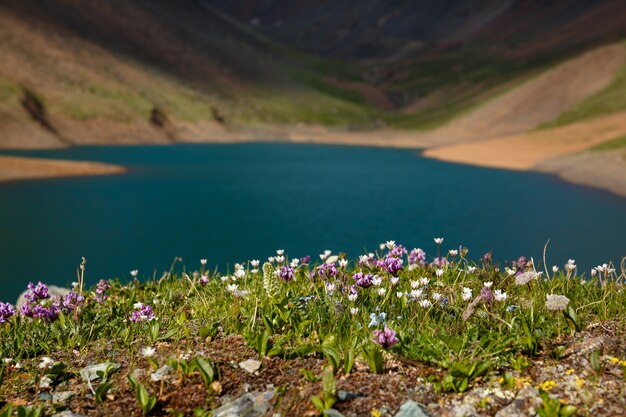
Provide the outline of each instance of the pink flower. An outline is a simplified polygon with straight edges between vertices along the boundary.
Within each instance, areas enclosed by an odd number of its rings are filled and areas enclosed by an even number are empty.
[[[396,331],[389,329],[386,325],[383,331],[377,329],[373,331],[373,342],[378,344],[385,348],[391,347],[400,340],[396,337]]]

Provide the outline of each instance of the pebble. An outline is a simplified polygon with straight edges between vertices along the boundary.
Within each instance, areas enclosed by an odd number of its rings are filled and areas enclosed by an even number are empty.
[[[243,369],[252,374],[253,374],[259,370],[261,366],[261,362],[257,360],[253,359],[249,359],[240,363],[239,362],[239,367]]]
[[[395,417],[430,417],[424,411],[420,405],[414,401],[408,400],[403,403],[399,410],[395,415]]]
[[[88,366],[81,369],[80,372],[81,378],[86,382],[92,381],[99,378],[97,372],[105,372],[109,365],[113,365],[115,371],[121,368],[121,365],[116,363],[105,362],[100,364],[92,365]]]
[[[155,372],[150,375],[151,380],[156,382],[166,380],[169,373],[170,374],[173,370],[173,368],[168,365],[164,365]]]
[[[51,417],[85,417],[84,415],[75,413],[69,410],[65,410],[61,412],[55,414]]]
[[[537,390],[532,387],[527,387],[518,392],[518,393],[514,400],[508,405],[497,412],[495,417],[519,417],[534,416],[538,408],[542,405],[542,401]]]
[[[214,410],[212,416],[215,417],[260,417],[266,414],[270,407],[270,402],[276,393],[272,389],[271,391],[247,393],[240,397]]]

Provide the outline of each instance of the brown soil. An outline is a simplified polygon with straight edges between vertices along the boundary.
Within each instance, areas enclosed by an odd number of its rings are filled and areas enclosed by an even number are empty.
[[[392,416],[408,398],[423,405],[433,417],[454,415],[453,409],[463,403],[472,405],[480,416],[491,416],[512,402],[517,392],[527,386],[537,386],[550,380],[556,383],[549,393],[578,408],[580,415],[615,416],[616,410],[625,410],[626,403],[621,393],[626,387],[622,368],[611,361],[612,356],[622,359],[626,349],[623,326],[616,322],[594,323],[587,330],[572,336],[565,336],[546,345],[540,356],[532,359],[529,367],[520,371],[510,370],[516,377],[514,387],[502,386],[499,372],[475,380],[470,389],[461,395],[453,393],[437,393],[425,378],[431,375],[440,380],[443,375],[441,371],[425,364],[403,360],[393,355],[386,356],[386,373],[379,375],[371,374],[360,361],[350,375],[339,372],[336,377],[338,390],[344,390],[359,396],[336,404],[335,408],[347,417],[368,416],[376,409],[384,416]],[[78,352],[58,352],[49,356],[67,364],[70,370],[77,371],[87,365],[108,361],[120,363],[123,368],[112,377],[114,383],[106,402],[97,406],[86,384],[76,377],[51,388],[55,391],[71,391],[76,394],[64,405],[73,411],[88,416],[141,416],[140,412],[126,377],[132,371],[159,401],[153,415],[159,416],[170,415],[167,410],[175,410],[192,417],[194,407],[215,408],[248,392],[277,388],[285,392],[275,397],[268,415],[278,412],[285,416],[317,416],[309,397],[320,394],[322,382],[311,382],[304,378],[301,369],[307,369],[320,376],[325,362],[321,357],[311,356],[295,359],[265,358],[259,371],[252,375],[238,366],[241,361],[259,357],[255,351],[247,347],[241,336],[222,336],[208,343],[199,339],[184,341],[176,346],[163,341],[156,345],[157,354],[154,358],[160,367],[169,357],[186,355],[210,358],[220,369],[218,392],[208,394],[198,373],[185,376],[175,372],[166,383],[150,382],[149,373],[153,372],[147,360],[136,356],[132,358],[123,350],[115,350],[110,342]],[[4,401],[16,404],[35,404],[35,392],[28,373],[9,368],[5,374],[1,394]],[[589,353],[598,349],[602,355],[602,370],[598,374],[589,365]],[[565,347],[561,359],[550,359],[550,353],[558,346]],[[25,367],[37,366],[37,359],[25,362]]]
[[[83,176],[90,175],[106,175],[119,174],[126,171],[123,167],[115,165],[95,162],[59,160],[6,156],[0,156],[0,182],[5,181],[11,181],[29,179],[59,177]]]

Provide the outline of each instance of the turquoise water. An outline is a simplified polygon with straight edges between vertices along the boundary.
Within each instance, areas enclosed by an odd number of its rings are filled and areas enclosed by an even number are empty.
[[[626,199],[588,188],[571,185],[548,175],[502,171],[439,162],[422,158],[417,151],[355,147],[279,144],[241,144],[237,145],[180,145],[165,147],[83,147],[54,151],[27,152],[42,157],[105,161],[128,166],[128,175],[14,182],[0,185],[0,300],[13,301],[29,281],[41,280],[63,286],[74,280],[82,255],[87,258],[86,278],[91,283],[101,278],[130,278],[129,271],[138,268],[142,277],[160,276],[178,255],[184,261],[178,265],[194,271],[202,258],[208,258],[209,266],[224,269],[233,263],[272,255],[275,249],[284,248],[291,257],[316,256],[325,249],[344,251],[351,257],[376,249],[381,241],[392,239],[409,247],[422,247],[431,256],[437,251],[432,237],[444,236],[444,249],[467,245],[474,260],[490,249],[500,263],[524,255],[540,259],[545,242],[549,239],[548,263],[561,266],[570,258],[576,259],[579,268],[588,271],[591,266],[626,256]]]

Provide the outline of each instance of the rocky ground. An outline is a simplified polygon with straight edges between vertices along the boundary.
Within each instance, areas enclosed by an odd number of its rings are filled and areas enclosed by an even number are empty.
[[[132,361],[127,352],[111,350],[112,343],[92,347],[82,351],[58,352],[50,356],[53,360],[65,363],[70,372],[59,382],[44,381],[38,389],[33,381],[41,376],[22,371],[33,367],[25,360],[18,369],[14,360],[5,369],[0,398],[14,405],[45,404],[47,415],[64,416],[138,416],[142,414],[127,378],[129,374],[136,376],[159,401],[150,415],[194,415],[194,409],[213,410],[213,416],[319,416],[310,399],[312,395],[322,395],[322,383],[318,380],[325,363],[321,357],[311,356],[297,359],[259,358],[258,354],[247,346],[241,336],[219,336],[213,340],[195,340],[176,345],[168,342],[157,343],[154,357]],[[624,325],[617,322],[594,323],[581,333],[564,336],[543,348],[539,356],[529,360],[529,365],[507,370],[510,374],[505,378],[504,369],[474,381],[463,394],[438,392],[430,381],[439,380],[443,374],[441,370],[420,362],[410,362],[392,355],[386,358],[385,373],[378,375],[370,373],[364,363],[357,362],[354,371],[347,376],[340,371],[335,375],[337,403],[328,415],[417,417],[432,416],[460,417],[483,416],[512,417],[537,415],[538,410],[568,405],[576,407],[578,416],[626,416],[626,395],[625,368],[626,344]],[[199,355],[209,358],[219,367],[219,379],[213,383],[209,395],[198,372],[187,374],[163,364],[169,357],[188,358]],[[93,390],[100,382],[96,371],[104,369],[107,363],[114,363],[117,370],[110,378],[113,384],[102,404],[96,404]],[[547,392],[553,401],[541,399],[540,390]],[[39,359],[32,359],[35,368]],[[304,370],[312,371],[306,378]]]

